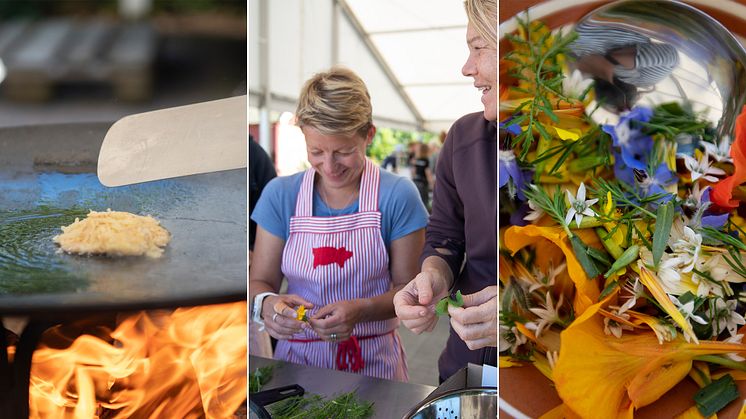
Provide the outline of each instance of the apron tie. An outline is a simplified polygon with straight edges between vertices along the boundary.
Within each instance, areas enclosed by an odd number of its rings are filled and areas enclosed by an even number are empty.
[[[351,336],[350,338],[339,343],[336,358],[337,368],[340,370],[347,370],[348,366],[352,368],[351,371],[356,372],[364,367],[364,360],[363,362],[360,346],[358,340],[355,336]],[[348,365],[348,361],[351,363]]]
[[[391,334],[395,331],[393,329],[388,332],[378,335],[372,335],[359,337],[353,336],[344,341],[339,342],[336,355],[336,363],[337,369],[343,371],[349,368],[352,372],[356,372],[364,368],[364,362],[359,341],[365,340],[387,335]],[[289,342],[301,343],[318,342],[323,341],[320,339],[288,339]]]

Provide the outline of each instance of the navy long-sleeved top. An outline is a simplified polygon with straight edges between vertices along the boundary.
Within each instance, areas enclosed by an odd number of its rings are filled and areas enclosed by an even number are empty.
[[[460,290],[464,294],[471,294],[491,285],[497,284],[497,124],[484,119],[482,111],[466,115],[455,122],[449,132],[440,154],[436,172],[436,180],[433,196],[433,206],[426,232],[426,242],[420,261],[430,256],[438,256],[447,262],[455,278],[455,290]],[[451,329],[447,345],[438,361],[441,378],[446,379],[469,362],[496,365],[497,348],[487,348],[471,351],[456,333]]]

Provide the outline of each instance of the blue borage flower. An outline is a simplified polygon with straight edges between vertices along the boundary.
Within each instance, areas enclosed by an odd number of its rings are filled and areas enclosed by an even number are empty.
[[[646,169],[648,157],[653,148],[653,139],[642,132],[642,126],[638,122],[648,122],[652,116],[653,112],[652,109],[644,107],[635,107],[631,111],[624,113],[620,118],[618,125],[603,125],[602,130],[610,135],[613,141],[613,146],[618,147],[621,151],[621,159],[628,168],[643,170]]]
[[[511,117],[499,123],[499,128],[502,129],[506,130],[506,131],[514,136],[521,134],[522,130],[522,129],[519,124],[511,123],[513,124],[509,123],[513,120],[513,117]]]
[[[507,185],[508,185],[511,198],[515,198],[517,196],[519,200],[524,201],[525,197],[523,191],[525,182],[523,173],[519,166],[514,153],[512,150],[499,150],[499,189]]]

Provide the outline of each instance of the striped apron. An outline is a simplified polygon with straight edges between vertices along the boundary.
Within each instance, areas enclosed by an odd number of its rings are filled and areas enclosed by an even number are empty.
[[[309,318],[319,308],[334,302],[379,296],[392,288],[388,254],[381,233],[381,214],[378,210],[380,175],[378,167],[366,158],[359,195],[359,211],[353,214],[325,217],[312,215],[315,169],[306,170],[296,203],[295,214],[290,220],[289,235],[283,252],[282,271],[288,281],[288,294],[297,294],[315,305],[308,314]],[[358,323],[354,328],[351,338],[343,342],[325,342],[310,328],[296,335],[290,340],[279,340],[275,352],[275,358],[291,362],[331,369],[347,370],[374,377],[403,381],[408,381],[405,353],[397,331],[399,319],[393,319]]]

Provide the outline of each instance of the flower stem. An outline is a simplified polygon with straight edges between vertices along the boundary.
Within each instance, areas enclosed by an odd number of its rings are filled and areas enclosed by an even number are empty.
[[[693,358],[696,360],[707,362],[720,365],[737,370],[746,371],[746,361],[739,362],[724,357],[713,355],[704,355]]]

